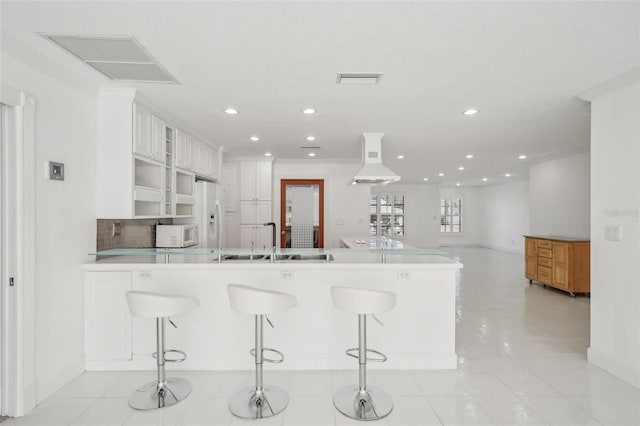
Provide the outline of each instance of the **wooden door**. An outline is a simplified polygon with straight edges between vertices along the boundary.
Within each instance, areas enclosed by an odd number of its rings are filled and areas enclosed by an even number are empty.
[[[292,221],[290,200],[288,200],[287,189],[296,186],[303,186],[312,187],[318,201],[314,215],[317,220],[314,219],[313,229],[314,237],[314,248],[324,248],[324,179],[281,179],[281,185],[280,225],[281,234],[280,243],[281,248],[291,247],[291,227]]]

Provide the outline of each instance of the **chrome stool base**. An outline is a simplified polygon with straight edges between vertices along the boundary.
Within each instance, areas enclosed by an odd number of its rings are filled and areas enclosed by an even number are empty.
[[[267,385],[261,391],[257,391],[255,386],[248,387],[238,392],[232,396],[229,402],[229,409],[231,413],[238,417],[248,419],[254,419],[267,418],[275,415],[281,412],[287,407],[289,400],[288,393],[283,389],[277,386]]]
[[[346,416],[358,420],[375,420],[380,419],[390,414],[393,408],[393,403],[391,397],[385,392],[373,386],[368,386],[365,390],[361,391],[357,385],[349,385],[338,390],[334,395],[333,402],[336,409]]]
[[[159,386],[157,381],[153,381],[133,392],[129,398],[129,405],[133,408],[139,410],[149,410],[172,406],[185,399],[192,392],[192,386],[189,381],[181,378],[171,378],[166,380],[162,386]]]

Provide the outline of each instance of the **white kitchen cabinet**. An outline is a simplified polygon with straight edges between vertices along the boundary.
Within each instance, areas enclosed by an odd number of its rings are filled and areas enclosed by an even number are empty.
[[[190,170],[193,165],[193,159],[192,144],[191,137],[186,133],[180,129],[176,128],[176,151],[175,155],[176,167],[186,170]]]
[[[195,174],[194,159],[198,158],[194,150],[196,140],[183,130],[176,128],[169,118],[156,115],[153,107],[136,97],[136,89],[102,89],[98,101],[96,163],[96,209],[98,218],[111,219],[148,218],[186,216],[193,216]],[[207,144],[204,175],[213,173],[209,168],[211,155],[209,151],[219,149]]]
[[[142,105],[134,103],[133,106],[133,153],[148,158],[154,159],[154,154],[152,136],[152,113]]]
[[[119,271],[101,272],[87,271],[85,278],[85,352],[86,362],[106,360],[132,360],[132,321],[124,294],[132,289],[131,271]]]
[[[271,247],[271,233],[263,227],[264,223],[272,221],[271,183],[272,166],[271,161],[240,161],[239,165],[240,177],[240,215],[241,233],[240,242],[242,248],[259,247]]]
[[[195,167],[194,171],[197,175],[209,177],[208,176],[210,172],[210,167],[209,163],[210,159],[210,153],[213,149],[209,145],[199,140],[194,139],[195,150],[196,154],[194,163]]]
[[[271,209],[272,203],[269,201],[241,201],[241,210],[240,220],[241,224],[256,224],[260,225],[271,221]]]
[[[225,163],[222,167],[221,185],[222,191],[222,198],[225,210],[226,211],[231,211],[236,212],[238,209],[238,179],[239,163]]]
[[[269,249],[272,244],[272,238],[271,227],[266,227],[262,225],[240,225],[240,246],[244,248],[253,248],[261,250]]]
[[[176,210],[176,216],[194,216],[195,194],[195,176],[193,173],[181,170],[176,170],[175,174],[176,186],[175,192],[176,196],[175,202]]]
[[[221,166],[222,154],[222,149],[211,147],[209,153],[209,157],[207,175],[210,178],[216,181],[220,181]]]
[[[272,165],[270,161],[240,161],[240,200],[255,200],[270,201],[272,198],[271,194],[272,188]]]
[[[222,224],[222,240],[221,244],[223,248],[235,248],[239,247],[238,226],[238,212],[228,212],[228,211],[224,213],[224,218]]]

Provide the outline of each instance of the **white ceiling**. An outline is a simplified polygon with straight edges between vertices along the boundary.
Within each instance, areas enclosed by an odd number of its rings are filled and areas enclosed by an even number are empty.
[[[57,2],[1,1],[2,50],[55,74],[68,74],[87,87],[132,86],[202,137],[225,147],[227,155],[260,155],[269,150],[275,158],[317,161],[337,159],[359,161],[361,150],[359,135],[364,131],[383,132],[383,163],[402,176],[402,183],[422,183],[425,176],[432,183],[478,185],[488,176],[488,183],[505,182],[504,172],[514,173],[512,179],[526,179],[530,163],[589,150],[589,105],[577,97],[587,89],[640,66],[640,2],[423,2],[369,1],[357,2],[149,1]],[[177,85],[112,82],[39,35],[37,33],[132,35],[182,84]],[[336,85],[338,72],[383,72],[383,78],[377,86]],[[317,157],[309,160],[300,146],[320,146]],[[235,116],[224,115],[223,110],[231,105],[241,112]],[[299,112],[310,105],[319,111],[312,117]],[[481,112],[469,118],[461,113],[472,106]],[[305,142],[306,135],[317,136],[317,142]],[[261,142],[248,141],[251,135],[259,135]],[[525,161],[515,158],[522,153],[529,155]]]

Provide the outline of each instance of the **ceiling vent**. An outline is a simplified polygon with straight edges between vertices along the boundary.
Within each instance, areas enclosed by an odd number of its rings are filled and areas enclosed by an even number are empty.
[[[72,54],[107,77],[112,80],[119,80],[161,83],[179,83],[170,73],[159,64],[133,36],[102,36],[46,34],[40,34]]]
[[[338,73],[337,78],[337,83],[340,84],[363,85],[372,85],[378,83],[382,77],[383,73]]]
[[[385,184],[400,181],[401,177],[382,165],[381,144],[383,133],[363,133],[363,140],[362,144],[363,152],[363,166],[353,178],[353,183],[378,184]]]

